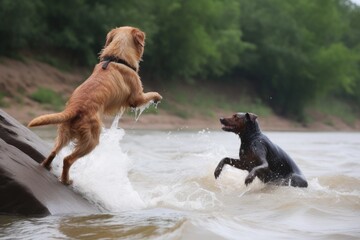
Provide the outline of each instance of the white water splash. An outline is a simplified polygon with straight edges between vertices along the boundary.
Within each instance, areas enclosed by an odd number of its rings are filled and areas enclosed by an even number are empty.
[[[133,187],[128,177],[128,173],[132,166],[132,161],[122,149],[120,143],[125,133],[124,129],[118,128],[118,124],[121,114],[116,116],[110,129],[103,129],[100,138],[100,143],[91,153],[76,161],[70,170],[70,179],[74,181],[72,187],[86,198],[105,210],[115,212],[132,209],[140,209],[145,207],[145,204]],[[62,159],[66,156],[71,153],[73,146],[70,145],[62,150],[55,159],[53,165],[53,170],[58,177],[61,173],[62,167]]]
[[[215,193],[205,188],[195,181],[192,181],[187,183],[180,183],[172,185],[160,185],[146,192],[147,199],[145,199],[149,206],[154,206],[173,207],[181,209],[194,210],[202,210],[214,208],[222,204],[216,199]]]
[[[157,106],[159,103],[160,102],[154,103],[154,101],[152,100],[147,103],[138,107],[134,108],[133,109],[134,113],[135,111],[135,119],[137,122],[139,118],[142,113],[152,105],[154,105],[156,109],[157,107]]]
[[[240,196],[248,192],[255,192],[260,190],[267,186],[263,183],[256,177],[252,183],[247,186],[245,184],[245,179],[248,174],[248,172],[243,170],[240,170],[236,168],[226,165],[225,165],[219,177],[216,181],[215,185],[225,194],[232,194],[236,193]]]
[[[111,125],[110,129],[117,129],[118,127],[119,121],[121,118],[125,110],[123,110],[117,114],[114,119]]]

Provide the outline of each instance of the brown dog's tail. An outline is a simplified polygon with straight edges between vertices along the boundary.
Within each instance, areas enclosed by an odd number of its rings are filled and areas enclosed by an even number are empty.
[[[73,118],[77,115],[76,111],[65,111],[67,110],[64,111],[59,113],[49,114],[43,115],[36,118],[31,121],[28,125],[28,127],[32,127],[36,126],[52,124],[58,124],[69,120]]]

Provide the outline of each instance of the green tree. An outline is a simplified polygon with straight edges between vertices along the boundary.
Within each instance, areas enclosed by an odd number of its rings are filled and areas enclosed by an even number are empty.
[[[349,26],[344,37],[344,41],[347,46],[357,55],[357,61],[355,66],[353,66],[353,69],[355,77],[355,82],[351,88],[347,89],[345,93],[342,92],[338,93],[344,95],[352,100],[359,106],[360,102],[360,6],[354,5],[349,1],[345,1],[345,16],[349,17],[347,18],[349,22]],[[357,108],[360,109],[360,107]]]
[[[260,89],[262,96],[278,113],[302,119],[304,108],[317,97],[339,87],[349,88],[355,79],[352,70],[357,56],[341,42],[346,24],[339,9],[339,0],[322,0],[314,1],[310,0],[294,1],[270,0],[265,2],[260,0],[246,1],[241,1],[242,16],[241,21],[244,34],[244,40],[255,44],[257,50],[248,52],[243,56],[249,60],[242,66],[246,71],[248,75],[255,81],[255,85]]]
[[[37,0],[41,5],[41,11],[37,11],[37,17],[42,24],[42,28],[37,34],[38,41],[34,41],[30,44],[33,49],[41,51],[65,58],[77,65],[90,66],[97,62],[97,57],[104,43],[107,32],[113,28],[120,26],[129,25],[139,26],[141,22],[142,18],[147,18],[146,12],[149,4],[145,1],[136,1],[114,0],[103,1],[85,0],[66,0],[62,1],[50,0]],[[15,4],[15,9],[19,8],[20,4]],[[147,21],[143,21],[147,23],[141,25],[148,27]],[[12,21],[13,16],[9,21]],[[14,44],[18,47],[20,45]]]
[[[15,51],[29,46],[32,41],[37,39],[38,34],[40,33],[44,26],[41,18],[36,13],[42,8],[42,2],[39,0],[30,1],[12,0],[0,0],[0,19],[1,17],[0,26],[0,55],[14,55]]]
[[[46,33],[43,37],[42,46],[35,46],[44,49],[52,49],[55,54],[64,54],[70,61],[79,65],[89,65],[96,62],[97,54],[100,42],[104,42],[104,36],[106,36],[106,30],[103,23],[106,18],[106,10],[104,6],[96,3],[90,3],[90,1],[78,0],[64,1],[43,1],[46,7],[44,12],[42,13],[44,21],[46,24]]]
[[[352,4],[350,0],[297,0],[290,1],[278,0],[200,0],[196,1],[184,0],[109,0],[105,1],[87,0],[34,0],[30,1],[12,0],[0,0],[0,55],[10,55],[27,48],[39,55],[49,54],[75,64],[89,66],[97,62],[97,56],[104,44],[106,33],[114,27],[129,25],[141,28],[147,35],[144,62],[141,66],[146,75],[154,78],[187,80],[211,78],[221,80],[226,76],[235,76],[232,81],[247,78],[256,88],[264,102],[269,103],[278,113],[299,118],[303,117],[303,110],[318,97],[330,94],[336,94],[360,103],[360,7]]]
[[[155,21],[157,28],[152,36],[151,45],[147,50],[147,54],[151,57],[151,62],[147,64],[154,74],[168,78],[179,78],[188,79],[195,76],[214,75],[220,75],[229,70],[239,62],[240,53],[247,47],[241,40],[241,32],[238,24],[239,10],[237,1],[233,0],[208,0],[190,1],[176,0],[172,1],[161,0],[157,1],[153,1],[153,11],[157,11]]]

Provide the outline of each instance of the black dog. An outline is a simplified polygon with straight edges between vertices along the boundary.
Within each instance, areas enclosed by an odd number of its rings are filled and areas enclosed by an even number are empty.
[[[238,113],[229,118],[221,118],[220,121],[223,125],[222,130],[237,133],[241,139],[240,154],[239,152],[240,159],[225,158],[220,161],[214,173],[216,179],[218,178],[225,164],[227,164],[242,170],[246,170],[250,172],[245,179],[245,184],[248,185],[257,177],[265,183],[271,182],[280,185],[290,185],[294,187],[307,187],[308,183],[295,163],[282,149],[274,144],[262,133],[256,120],[257,116],[251,113]]]

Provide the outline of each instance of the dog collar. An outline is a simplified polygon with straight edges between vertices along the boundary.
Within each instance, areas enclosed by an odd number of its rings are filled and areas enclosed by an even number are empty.
[[[136,68],[132,66],[127,62],[125,60],[114,57],[104,57],[103,60],[104,64],[103,62],[102,69],[104,69],[105,70],[110,62],[114,62],[122,64],[130,68],[136,72],[137,70]]]

